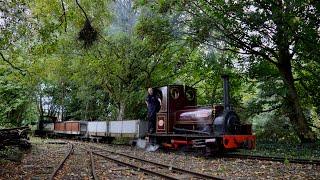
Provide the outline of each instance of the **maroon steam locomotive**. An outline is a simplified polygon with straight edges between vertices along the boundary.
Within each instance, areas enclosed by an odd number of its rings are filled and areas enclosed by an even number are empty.
[[[154,142],[168,148],[174,148],[176,149],[182,146],[186,146],[196,148],[204,148],[211,151],[217,151],[244,148],[251,149],[255,148],[256,137],[252,133],[251,125],[247,124],[241,124],[239,117],[231,107],[229,101],[229,79],[227,75],[222,76],[224,83],[224,105],[214,105],[211,107],[202,107],[197,105],[196,89],[188,86],[178,85],[171,85],[158,88],[154,88],[154,93],[161,97],[162,101],[162,106],[160,110],[157,114],[156,123],[156,132],[148,135],[149,141]]]

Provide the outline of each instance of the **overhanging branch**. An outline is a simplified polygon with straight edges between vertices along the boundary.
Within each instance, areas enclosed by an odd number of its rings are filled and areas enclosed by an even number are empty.
[[[62,10],[63,8],[63,14],[60,18],[64,17],[65,27],[65,32],[67,32],[67,23],[66,12],[64,4],[64,2],[65,1],[61,0]],[[60,25],[62,25],[63,21],[62,21]]]
[[[271,107],[272,108],[268,109],[256,111],[251,112],[249,115],[250,116],[258,114],[272,112],[272,111],[280,109],[283,105],[284,104],[279,104],[279,105]]]
[[[76,3],[78,6],[82,11],[87,21],[88,20],[89,21],[88,17],[86,13],[79,3],[78,0],[76,0]]]
[[[26,74],[26,70],[24,70],[18,67],[13,64],[8,60],[5,58],[2,52],[0,52],[0,55],[3,60],[4,61],[8,64],[14,69],[18,70],[20,73],[20,74],[25,75]]]

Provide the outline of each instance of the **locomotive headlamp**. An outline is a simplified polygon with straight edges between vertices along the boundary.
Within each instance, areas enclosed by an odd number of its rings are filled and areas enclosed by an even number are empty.
[[[164,124],[164,121],[162,119],[158,121],[158,124],[161,128]]]

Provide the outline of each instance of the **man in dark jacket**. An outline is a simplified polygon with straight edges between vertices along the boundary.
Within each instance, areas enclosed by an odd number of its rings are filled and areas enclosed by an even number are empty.
[[[152,88],[148,88],[148,96],[146,97],[146,101],[145,101],[147,105],[148,113],[148,122],[149,120],[148,127],[148,132],[150,133],[154,133],[156,128],[156,115],[159,110],[161,106],[161,101],[160,97],[158,97],[153,93],[153,89]]]

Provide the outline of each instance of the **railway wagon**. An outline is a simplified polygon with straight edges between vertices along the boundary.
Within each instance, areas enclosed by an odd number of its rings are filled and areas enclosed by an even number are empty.
[[[87,134],[87,122],[85,121],[65,121],[63,122],[56,122],[54,125],[54,133],[57,134],[64,135],[62,134],[69,135],[81,135],[83,136]]]
[[[54,123],[47,123],[43,125],[43,130],[47,132],[50,132],[54,130]]]
[[[61,134],[65,133],[65,122],[57,122],[55,123],[54,124],[54,133],[58,133],[56,134],[63,133]]]
[[[54,127],[54,122],[56,121],[56,117],[48,116],[43,116],[39,121],[37,125],[36,130],[34,132],[35,135],[38,136],[51,136],[53,135]]]
[[[38,136],[49,136],[49,137],[53,136],[54,128],[54,123],[52,122],[41,122],[41,125],[40,122],[36,130],[35,131],[35,135]]]
[[[108,132],[111,137],[122,137],[139,138],[145,136],[147,131],[148,123],[147,121],[139,120],[125,120],[121,121],[109,121],[109,130]]]
[[[117,137],[139,138],[145,136],[147,131],[148,123],[147,121],[139,120],[124,120],[120,121],[67,121],[51,123],[54,128],[52,128],[52,132],[57,135],[62,136],[76,136],[81,138],[98,139],[106,139],[110,138],[111,139]]]
[[[104,137],[108,136],[108,123],[105,121],[88,121],[87,126],[87,135],[90,137]]]
[[[137,120],[121,120],[119,121],[88,121],[87,124],[87,131],[86,138],[88,138],[95,141],[101,141],[99,140],[110,142],[112,142],[113,139],[117,137],[136,138],[144,137],[146,135],[147,127],[147,121]]]

